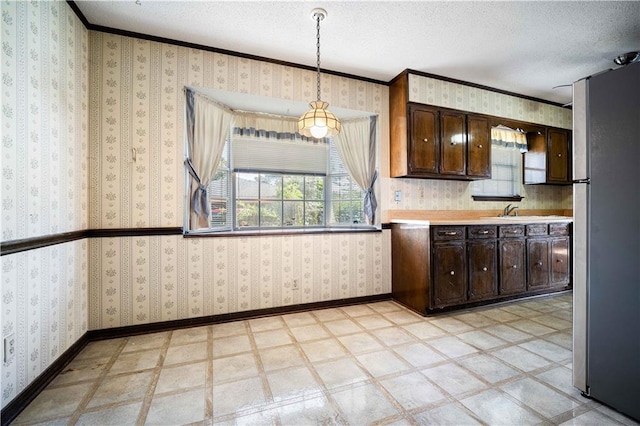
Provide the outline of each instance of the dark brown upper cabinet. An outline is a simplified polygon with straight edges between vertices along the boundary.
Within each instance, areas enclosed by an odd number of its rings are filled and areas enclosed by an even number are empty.
[[[546,128],[545,131],[532,132],[527,133],[528,151],[524,155],[524,184],[554,184],[567,185],[572,183],[571,168],[571,131],[563,129],[553,128]]]
[[[490,129],[489,121],[485,118],[453,110],[411,103],[407,105],[408,124],[402,129],[406,134],[391,136],[391,169],[392,177],[416,177],[464,180],[491,178]]]
[[[440,179],[473,180],[491,177],[491,163],[490,124],[487,117],[462,111],[409,102],[407,76],[395,79],[390,88],[390,162],[391,177],[411,177]]]
[[[490,137],[491,127],[488,119],[484,117],[472,115],[468,114],[467,119],[467,176],[481,178],[491,178],[491,148]]]

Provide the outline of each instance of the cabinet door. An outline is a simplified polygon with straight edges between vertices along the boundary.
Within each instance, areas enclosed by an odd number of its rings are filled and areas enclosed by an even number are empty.
[[[466,284],[466,267],[465,242],[456,242],[438,243],[433,245],[433,260],[434,276],[433,297],[434,307],[442,307],[465,302],[467,293]]]
[[[528,270],[528,289],[531,290],[543,289],[549,287],[549,241],[545,238],[538,239],[528,239],[527,244]]]
[[[496,269],[497,263],[497,243],[494,239],[487,241],[467,241],[468,266],[469,300],[481,300],[494,297],[497,293],[497,273]]]
[[[570,280],[570,271],[569,264],[570,254],[569,250],[570,246],[570,242],[568,237],[564,237],[560,238],[554,238],[550,240],[551,252],[551,286],[563,286],[569,284]]]
[[[411,107],[411,136],[408,156],[409,174],[422,174],[420,173],[434,174],[438,174],[439,144],[439,129],[438,112],[435,110]]]
[[[569,132],[555,129],[549,129],[548,134],[548,162],[547,179],[549,182],[560,183],[570,183],[570,149]]]
[[[525,271],[525,243],[524,239],[506,239],[500,241],[500,270],[501,274],[500,279],[500,286],[499,290],[500,294],[510,294],[523,292],[526,290]]]
[[[440,174],[459,175],[465,175],[466,169],[466,126],[464,114],[447,111],[442,111],[441,116],[442,135],[441,142],[441,147]]]
[[[478,177],[491,178],[491,161],[490,126],[488,120],[482,117],[468,115],[467,120],[467,176]]]

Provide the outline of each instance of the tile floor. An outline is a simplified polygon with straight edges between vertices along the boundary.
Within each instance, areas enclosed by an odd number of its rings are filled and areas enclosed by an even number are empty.
[[[218,424],[225,425],[384,424],[403,425],[432,424],[471,424],[516,425],[525,424],[612,425],[637,423],[596,402],[583,398],[571,384],[571,294],[565,294],[426,318],[421,317],[390,301],[283,315],[90,343],[16,420],[14,424],[80,424],[84,425],[131,424]]]

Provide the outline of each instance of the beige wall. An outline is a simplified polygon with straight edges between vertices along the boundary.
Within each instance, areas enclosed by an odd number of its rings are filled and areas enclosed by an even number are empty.
[[[89,33],[65,2],[2,2],[2,242],[86,229],[88,225],[88,59]],[[1,367],[2,408],[10,401],[85,333],[88,326],[88,241],[82,240],[63,244],[2,256],[1,301],[2,339],[13,334],[16,340],[16,355]]]
[[[159,237],[98,239],[91,241],[90,329],[96,329],[363,296],[390,293],[390,235],[388,230],[382,233],[208,238]],[[190,85],[300,101],[312,99],[315,93],[315,74],[310,71],[166,44],[91,31],[91,117],[91,200],[90,225],[95,228],[182,226],[184,196],[183,137],[184,85]],[[383,145],[388,147],[388,87],[324,74],[322,83],[323,99],[335,107],[379,113]],[[292,280],[298,280],[300,290],[291,290]],[[131,151],[136,148],[137,162],[132,161]]]
[[[215,53],[86,30],[65,2],[2,2],[3,55],[2,241],[94,228],[172,227],[182,225],[184,188],[183,160],[183,85],[191,85],[300,101],[315,98],[314,72]],[[15,333],[18,343],[16,359],[2,366],[2,403],[3,407],[88,329],[97,329],[385,293],[390,293],[390,231],[375,233],[209,238],[185,238],[178,236],[103,238],[78,241],[2,257],[2,337]],[[489,203],[473,203],[466,182],[398,179],[389,179],[388,86],[324,74],[322,83],[323,97],[331,106],[379,113],[381,129],[379,198],[383,222],[389,209],[433,210],[497,208]],[[570,128],[564,111],[535,112],[545,105],[516,100],[432,79],[419,89],[418,101],[474,111],[482,98],[481,112],[506,116]],[[570,208],[571,190],[548,187],[526,187],[524,206],[531,208]],[[396,205],[393,196],[395,189],[403,190],[403,200]],[[292,290],[293,281],[298,280],[300,290]],[[132,148],[138,153],[133,162]]]

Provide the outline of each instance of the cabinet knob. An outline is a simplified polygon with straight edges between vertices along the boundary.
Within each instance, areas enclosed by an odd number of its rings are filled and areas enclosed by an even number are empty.
[[[477,146],[479,147],[477,148],[482,149],[483,147],[483,145],[481,144]]]
[[[543,262],[542,261],[538,261],[536,264],[539,266],[542,266],[543,264]]]
[[[562,157],[562,155],[563,154],[559,153],[558,152],[557,157]]]
[[[450,275],[453,275],[451,276],[455,275],[455,271],[450,271]]]
[[[563,263],[563,259],[557,259],[558,264],[559,263]]]
[[[517,269],[517,265],[513,265],[512,267],[513,269]]]
[[[424,142],[428,142],[429,141],[428,138],[424,138],[423,141]]]
[[[454,146],[455,144],[456,146],[456,143],[452,141],[451,143],[450,141],[450,145]]]
[[[488,270],[487,267],[483,267],[482,270],[485,272]]]

